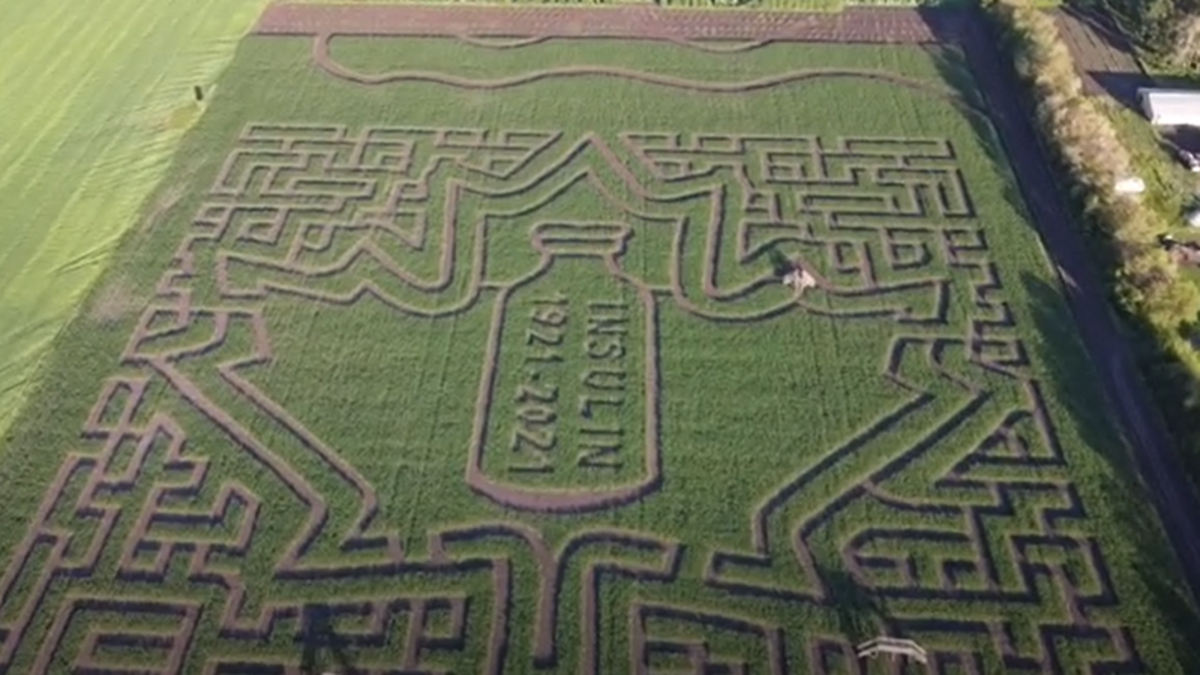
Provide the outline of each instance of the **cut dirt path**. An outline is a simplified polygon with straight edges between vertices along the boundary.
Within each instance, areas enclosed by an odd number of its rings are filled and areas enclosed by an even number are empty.
[[[468,37],[621,38],[676,40],[780,40],[879,43],[942,43],[959,23],[960,14],[948,12],[921,12],[874,8],[851,8],[839,14],[665,10],[656,7],[632,6],[601,8],[564,7],[408,6],[349,5],[345,6],[321,6],[274,4],[264,12],[255,30],[258,34],[293,35],[378,35]]]

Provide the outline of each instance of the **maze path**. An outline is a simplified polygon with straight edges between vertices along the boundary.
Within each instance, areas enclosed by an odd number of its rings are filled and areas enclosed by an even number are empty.
[[[510,88],[549,79],[566,78],[594,78],[601,77],[629,80],[657,86],[692,91],[730,94],[754,91],[776,86],[823,78],[850,78],[889,83],[937,96],[958,107],[969,107],[952,90],[920,80],[882,72],[847,69],[827,69],[797,70],[753,80],[733,82],[720,82],[687,79],[622,68],[598,66],[566,66],[528,72],[504,78],[488,79],[475,79],[460,77],[439,72],[406,70],[373,74],[360,72],[339,64],[330,54],[330,36],[321,36],[314,39],[313,59],[317,66],[334,77],[358,84],[372,86],[401,83],[432,83],[463,89],[497,90]]]
[[[148,401],[149,384],[168,387],[287,486],[307,514],[303,527],[275,557],[273,576],[316,584],[350,574],[402,581],[413,573],[486,575],[490,597],[464,591],[333,601],[332,612],[365,627],[347,632],[356,641],[381,644],[389,632],[402,634],[396,649],[365,672],[438,671],[475,641],[486,658],[471,668],[500,674],[516,648],[546,673],[562,669],[560,600],[570,575],[578,574],[579,670],[597,674],[610,612],[625,613],[630,672],[680,670],[786,673],[805,657],[810,672],[856,672],[845,636],[797,633],[714,603],[697,607],[636,597],[627,607],[603,607],[598,589],[603,578],[682,584],[685,543],[708,557],[700,583],[727,600],[763,597],[833,606],[839,601],[806,542],[838,513],[864,503],[958,525],[944,528],[864,529],[841,542],[840,561],[860,588],[929,608],[899,615],[885,628],[928,638],[935,672],[983,672],[979,649],[999,655],[1006,667],[1035,673],[1063,670],[1058,644],[1080,645],[1090,672],[1144,671],[1130,632],[1092,614],[1117,602],[1099,546],[1072,526],[1087,515],[1064,471],[1060,448],[1010,310],[950,143],[940,139],[868,139],[629,132],[613,140],[543,131],[251,124],[225,162],[120,361],[144,374],[107,380],[83,432],[103,449],[69,455],[13,560],[0,579],[0,672],[6,672],[40,612],[54,615],[33,671],[42,673],[85,612],[149,615],[161,629],[89,628],[75,662],[81,669],[105,667],[101,648],[154,650],[159,662],[137,672],[174,672],[184,659],[205,659],[205,673],[300,672],[296,660],[247,656],[250,645],[307,626],[303,601],[270,598],[251,606],[242,572],[213,562],[221,555],[239,556],[252,544],[264,506],[259,495],[235,479],[210,476],[207,460],[188,454],[183,424]],[[448,523],[429,532],[422,554],[402,549],[399,535],[377,527],[379,501],[371,482],[238,371],[275,360],[263,308],[278,294],[345,306],[373,297],[400,313],[437,318],[475,310],[486,292],[502,292],[549,274],[556,256],[593,255],[609,277],[634,286],[648,305],[667,302],[710,321],[753,322],[790,313],[893,320],[895,332],[884,359],[884,377],[912,394],[911,399],[778,485],[749,516],[750,551],[712,550],[651,533],[612,529],[583,530],[553,545],[521,521]],[[61,579],[103,577],[102,557],[123,510],[107,498],[138,483],[151,460],[187,477],[156,481],[134,515],[113,575],[132,584],[161,584],[175,555],[186,555],[188,584],[220,588],[226,599],[218,627],[225,654],[189,654],[199,611],[194,598],[119,601],[73,596],[51,607],[46,601]],[[538,208],[579,185],[600,195],[627,223],[552,222],[529,228],[536,263],[521,280],[490,278],[485,265],[489,236],[486,205],[528,198],[532,205],[503,217],[534,217]],[[193,366],[215,358],[218,379],[305,446],[355,495],[359,509],[348,532],[328,533],[329,500],[191,375]],[[514,510],[566,512],[622,506],[660,488],[652,460],[632,491],[586,484],[566,491],[531,482],[490,483],[486,463],[468,458],[467,484],[481,496]],[[920,495],[899,494],[889,481],[986,407],[999,422],[987,439]],[[667,223],[675,232],[667,282],[650,283],[621,266],[643,222]],[[992,616],[949,621],[940,601],[1051,604],[1061,615],[1029,630]],[[516,548],[536,567],[536,616],[528,646],[515,647],[509,609],[515,597]],[[817,282],[814,288],[789,291],[766,261],[780,250]],[[932,576],[899,550],[950,541],[966,553],[943,556]],[[336,537],[347,561],[306,561],[313,540]],[[893,425],[916,419],[921,429],[899,452],[884,439]],[[1023,404],[1008,408],[988,401],[997,378],[1023,393]],[[1037,494],[1037,529],[1003,529]],[[485,427],[496,403],[484,375],[475,424]],[[503,348],[498,330],[520,314],[497,302],[491,340]],[[85,542],[59,524],[64,519],[99,522]],[[210,481],[220,480],[210,505],[181,507]],[[966,317],[949,300],[965,278],[970,308]],[[191,539],[155,532],[163,524],[197,528]],[[797,497],[818,482],[829,497],[818,505]],[[113,459],[126,443],[134,443],[133,460],[118,468]],[[981,636],[987,645],[964,651],[961,635]],[[643,330],[646,364],[653,362],[653,334]],[[836,469],[857,463],[872,468],[865,476]],[[664,31],[664,39],[696,39],[697,33]],[[736,29],[719,36],[771,40]],[[1001,532],[1007,548],[988,547],[993,532]]]

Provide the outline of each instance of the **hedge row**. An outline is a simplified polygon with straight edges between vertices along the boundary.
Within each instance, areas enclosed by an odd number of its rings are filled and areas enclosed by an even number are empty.
[[[501,3],[524,4],[578,4],[601,5],[651,4],[667,7],[690,8],[736,8],[814,12],[838,12],[848,7],[861,6],[886,6],[903,7],[926,6],[976,6],[979,0],[494,0]],[[1036,7],[1054,7],[1061,5],[1061,0],[1036,0]]]
[[[1027,0],[997,0],[988,7],[1005,28],[1012,43],[1017,70],[1032,91],[1040,134],[1065,171],[1074,195],[1084,207],[1084,217],[1094,241],[1098,242],[1110,264],[1112,289],[1118,306],[1140,339],[1142,366],[1194,480],[1200,475],[1200,357],[1187,338],[1200,312],[1200,288],[1179,276],[1178,268],[1158,242],[1158,235],[1167,229],[1137,197],[1116,193],[1115,181],[1131,174],[1131,160],[1110,121],[1083,92],[1083,85],[1051,16],[1039,11]]]
[[[978,0],[655,0],[657,5],[675,7],[744,7],[752,9],[771,9],[818,12],[836,12],[849,7],[861,6],[926,7],[971,7],[978,6]],[[1045,8],[1057,7],[1062,4],[1061,0],[1033,0],[1034,6]]]
[[[1085,4],[1101,10],[1110,18],[1117,22],[1125,33],[1135,40],[1144,55],[1157,62],[1165,63],[1170,61],[1182,28],[1189,16],[1195,16],[1200,9],[1200,0],[1080,0]]]

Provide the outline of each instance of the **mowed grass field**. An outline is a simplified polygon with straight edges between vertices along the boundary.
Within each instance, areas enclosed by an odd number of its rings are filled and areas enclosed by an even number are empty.
[[[149,193],[161,182],[182,136],[203,110],[194,102],[192,88],[199,85],[209,91],[268,0],[228,0],[180,7],[115,0],[80,5],[60,0],[14,0],[5,7],[5,20],[0,27],[0,48],[7,55],[0,67],[0,96],[5,112],[0,118],[0,195],[0,235],[4,242],[0,255],[0,453],[6,446],[4,432],[21,406],[51,340],[73,314],[122,234],[156,212],[140,211]],[[163,193],[168,202],[177,192]]]
[[[17,0],[6,7],[0,42],[6,56],[0,68],[0,97],[5,111],[0,117],[0,195],[0,235],[4,242],[0,256],[0,452],[5,446],[3,432],[16,412],[49,342],[71,316],[121,234],[137,222],[142,203],[164,175],[179,140],[198,112],[191,95],[192,85],[210,86],[232,55],[237,42],[266,3],[258,0],[225,0],[200,6],[174,7],[115,0],[79,5],[71,2]]]
[[[1038,243],[957,53],[933,48],[777,44],[731,54],[634,41],[554,41],[507,50],[434,39],[334,39],[329,54],[342,68],[368,75],[424,71],[483,81],[565,65],[602,65],[706,84],[746,82],[811,68],[842,71],[739,92],[694,91],[607,74],[545,78],[496,91],[408,80],[368,87],[316,69],[307,38],[246,38],[212,99],[78,316],[61,335],[0,465],[8,505],[0,514],[0,672],[68,672],[78,662],[241,674],[345,658],[364,668],[448,669],[454,672],[628,672],[700,662],[747,663],[753,672],[848,672],[847,645],[887,632],[914,637],[945,663],[975,661],[979,672],[1123,663],[1136,672],[1189,673],[1198,665],[1186,638],[1195,625],[1160,533],[1138,490]],[[819,283],[798,297],[777,278],[785,261],[798,261]],[[852,70],[902,75],[914,86],[853,76]],[[343,635],[342,648],[317,645],[323,627]],[[326,617],[303,613],[303,603],[330,605]]]

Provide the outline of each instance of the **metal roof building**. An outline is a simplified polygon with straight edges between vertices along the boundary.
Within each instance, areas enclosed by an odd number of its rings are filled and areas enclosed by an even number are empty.
[[[1156,126],[1200,126],[1200,90],[1158,89],[1143,88],[1138,90],[1138,98],[1143,111],[1149,121]]]

